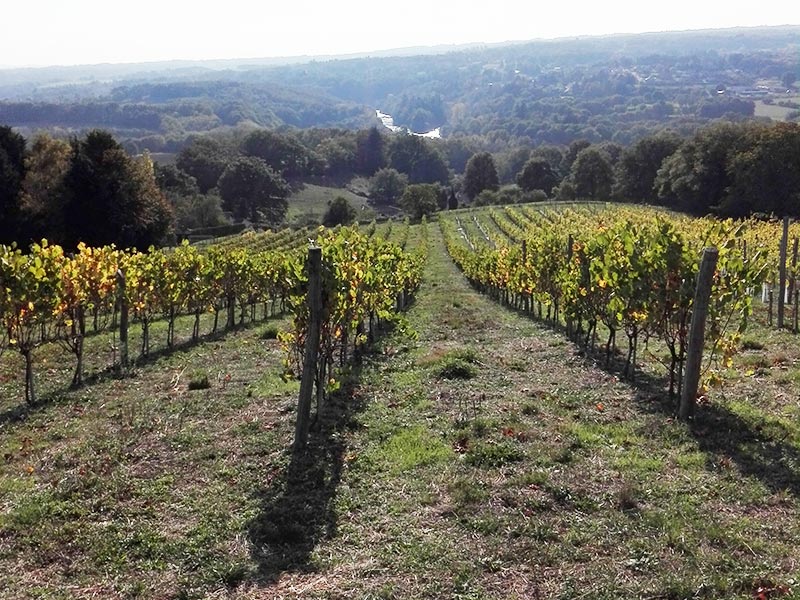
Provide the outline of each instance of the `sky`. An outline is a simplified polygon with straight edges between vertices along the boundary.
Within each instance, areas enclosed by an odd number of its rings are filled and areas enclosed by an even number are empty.
[[[481,42],[487,43],[576,36],[766,25],[800,24],[800,2],[782,1],[766,10],[757,10],[753,0],[717,2],[674,0],[668,2],[556,0],[547,2],[496,0],[462,0],[458,2],[430,0],[395,0],[384,4],[359,0],[341,0],[314,2],[307,0],[260,1],[228,0],[186,2],[182,0],[12,0],[3,7],[3,33],[0,37],[0,66],[7,67],[139,62],[180,59],[254,58],[359,53],[416,46]]]

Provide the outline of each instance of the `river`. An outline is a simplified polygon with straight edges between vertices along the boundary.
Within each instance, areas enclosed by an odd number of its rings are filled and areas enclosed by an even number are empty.
[[[390,130],[394,132],[405,132],[416,136],[434,139],[441,139],[441,128],[436,128],[430,131],[423,133],[419,133],[413,132],[406,128],[394,125],[394,121],[392,116],[376,109],[376,115],[383,125]]]

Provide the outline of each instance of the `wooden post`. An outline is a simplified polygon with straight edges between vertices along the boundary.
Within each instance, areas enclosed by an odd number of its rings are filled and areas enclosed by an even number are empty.
[[[787,296],[787,302],[792,303],[795,295],[796,283],[796,270],[798,258],[798,244],[799,240],[796,236],[793,240],[793,244],[791,264],[791,271],[789,279],[789,286]]]
[[[305,344],[303,368],[298,403],[295,436],[293,448],[295,452],[303,451],[307,444],[310,421],[310,412],[314,385],[316,376],[321,324],[322,301],[321,270],[321,249],[317,247],[310,247],[307,261],[308,283],[309,321]]]
[[[794,295],[793,320],[793,331],[796,335],[798,332],[798,303],[800,300],[800,291],[795,288]]]
[[[785,300],[786,288],[786,271],[787,253],[788,237],[789,217],[784,217],[783,222],[783,231],[781,239],[780,248],[779,281],[777,316],[777,328],[781,330],[784,326]]]
[[[521,294],[523,299],[522,310],[526,312],[532,311],[531,300],[530,296],[525,292]],[[527,262],[527,241],[522,239],[522,263],[524,269]]]
[[[685,368],[679,412],[679,418],[685,421],[692,417],[694,413],[701,369],[701,364],[705,338],[705,326],[713,276],[718,258],[718,250],[714,247],[709,247],[704,250],[697,281],[692,313]]]
[[[568,237],[567,259],[568,267],[572,260],[573,252],[574,239],[571,233]],[[572,325],[571,320],[567,319],[565,321],[567,337],[572,338]],[[556,307],[556,314],[555,318],[556,324],[558,321],[557,312],[558,312]]]
[[[773,316],[774,294],[771,287],[768,291],[768,325],[771,327],[773,324]]]
[[[119,309],[119,334],[120,356],[120,369],[123,371],[127,369],[129,365],[128,340],[128,330],[129,310],[126,293],[126,280],[124,272],[119,268],[116,273],[117,293],[117,297]]]

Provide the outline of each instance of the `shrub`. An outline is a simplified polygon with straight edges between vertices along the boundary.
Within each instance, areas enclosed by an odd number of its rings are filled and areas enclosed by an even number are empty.
[[[208,375],[205,371],[197,371],[193,373],[188,385],[188,390],[195,390],[208,389],[211,387]]]
[[[450,357],[443,361],[437,370],[437,374],[440,378],[447,379],[470,379],[477,376],[477,370],[475,366],[459,358]]]
[[[497,467],[508,463],[522,460],[524,456],[522,450],[517,446],[510,442],[503,442],[497,443],[490,442],[484,443],[476,443],[466,454],[465,459],[467,463],[474,466],[491,467]]]

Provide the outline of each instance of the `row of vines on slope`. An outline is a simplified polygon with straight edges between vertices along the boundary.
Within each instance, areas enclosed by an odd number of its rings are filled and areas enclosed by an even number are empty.
[[[409,280],[404,282],[403,293],[409,293],[416,284],[404,262],[417,265],[418,259],[385,242],[369,239],[356,228],[344,228],[336,231],[303,231],[300,245],[297,235],[281,234],[282,243],[263,235],[265,250],[250,236],[243,236],[237,245],[231,242],[202,249],[185,244],[169,250],[123,251],[113,247],[93,248],[82,245],[69,257],[61,247],[46,243],[34,244],[25,252],[14,246],[0,245],[0,355],[9,348],[18,351],[25,360],[25,400],[33,404],[36,398],[33,373],[35,348],[43,344],[57,342],[75,357],[74,385],[81,385],[84,371],[84,342],[88,333],[110,329],[116,332],[118,309],[124,301],[141,330],[141,357],[150,353],[150,326],[156,319],[165,319],[167,326],[167,348],[175,345],[175,321],[181,315],[193,315],[192,342],[199,341],[201,314],[214,313],[213,333],[218,330],[220,313],[226,312],[226,329],[256,318],[260,306],[263,319],[287,305],[300,312],[297,298],[302,286],[302,267],[310,233],[322,242],[332,255],[332,265],[342,277],[358,272],[372,286],[375,270],[383,268],[367,262],[391,254],[397,263],[394,273],[409,273]],[[384,318],[384,305],[370,307],[370,313]],[[345,266],[356,261],[356,255],[346,249],[359,248],[359,268]],[[352,282],[336,281],[334,289],[352,287]],[[374,289],[371,293],[395,293],[396,287],[387,290]]]
[[[748,252],[743,252],[749,224],[729,221],[674,219],[662,212],[628,208],[593,210],[547,210],[523,216],[512,208],[508,218],[495,214],[492,218],[510,239],[519,240],[493,249],[478,247],[474,250],[464,244],[452,219],[439,220],[449,252],[472,284],[497,299],[556,323],[564,322],[568,333],[586,347],[595,345],[600,330],[605,332],[606,361],[611,360],[620,331],[627,337],[628,347],[624,373],[632,378],[642,340],[654,356],[660,356],[649,347],[650,339],[658,339],[665,343],[671,395],[679,390],[686,355],[696,277],[703,248],[711,245],[719,247],[719,260],[714,278],[706,332],[710,356],[709,364],[728,365],[752,310],[751,290],[760,285],[769,271],[769,252],[764,244],[757,244],[752,237]],[[711,369],[707,370],[712,382],[717,378]]]
[[[427,256],[427,224],[423,220],[420,239],[411,253],[379,236],[369,237],[352,228],[327,231],[314,242],[321,248],[323,273],[322,282],[323,313],[316,376],[316,386],[319,403],[326,392],[337,388],[340,383],[336,370],[345,366],[349,357],[358,352],[360,347],[372,340],[377,327],[382,323],[395,320],[398,313],[406,307],[420,283],[423,265]],[[302,262],[297,262],[293,273],[296,292],[289,296],[289,306],[294,315],[293,329],[280,337],[288,350],[287,373],[294,376],[300,374],[309,318],[308,281]],[[403,245],[408,240],[407,230],[403,235]]]

